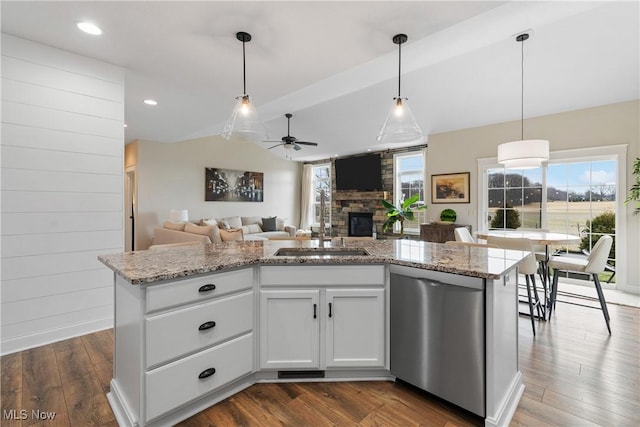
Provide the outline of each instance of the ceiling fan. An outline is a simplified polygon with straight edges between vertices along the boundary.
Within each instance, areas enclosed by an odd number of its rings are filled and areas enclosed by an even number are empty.
[[[267,149],[271,149],[276,147],[281,146],[286,149],[293,149],[297,151],[301,150],[303,148],[299,145],[317,146],[317,143],[311,142],[300,141],[296,138],[290,135],[290,120],[293,115],[290,112],[284,115],[287,119],[287,135],[282,137],[281,141],[262,141],[265,142],[277,142],[279,143]]]

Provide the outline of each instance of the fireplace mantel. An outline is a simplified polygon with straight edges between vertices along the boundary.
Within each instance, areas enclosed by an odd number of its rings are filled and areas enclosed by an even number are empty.
[[[332,198],[335,200],[372,200],[374,199],[379,200],[384,199],[388,199],[390,193],[387,191],[368,191],[364,192],[356,191],[337,191],[333,193]]]

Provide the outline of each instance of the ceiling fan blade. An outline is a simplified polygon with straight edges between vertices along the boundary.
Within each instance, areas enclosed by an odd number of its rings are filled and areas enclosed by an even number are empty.
[[[318,146],[318,143],[310,142],[300,141],[296,141],[296,144],[299,144],[313,146]]]
[[[299,145],[296,144],[298,143],[294,143],[293,146],[294,150],[298,151],[302,149]]]
[[[269,149],[275,148],[284,144],[280,143],[278,144],[277,144],[273,146],[268,148]]]
[[[271,143],[282,143],[282,141],[278,140],[264,140],[260,142]]]

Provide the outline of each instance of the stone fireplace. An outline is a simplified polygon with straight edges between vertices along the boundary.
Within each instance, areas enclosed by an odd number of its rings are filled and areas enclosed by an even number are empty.
[[[373,236],[373,212],[348,212],[348,236]]]

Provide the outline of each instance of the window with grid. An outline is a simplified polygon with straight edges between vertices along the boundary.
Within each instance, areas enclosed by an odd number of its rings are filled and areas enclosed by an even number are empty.
[[[416,194],[420,194],[418,200],[412,207],[425,204],[424,198],[425,192],[424,188],[425,162],[423,151],[415,151],[407,153],[399,153],[394,155],[394,204],[399,207],[404,200],[409,198]],[[425,222],[425,210],[415,211],[415,221],[406,221],[404,225],[404,232],[410,234],[419,234],[420,223]],[[399,232],[400,227],[397,222],[395,226],[395,231]]]
[[[319,164],[313,166],[313,194],[314,206],[313,210],[314,214],[313,220],[315,224],[320,224],[320,218],[321,208],[320,199],[320,191],[324,190],[325,209],[324,214],[325,224],[331,224],[331,164]]]
[[[480,193],[483,199],[479,224],[479,228],[514,228],[543,229],[553,232],[580,236],[581,243],[553,248],[556,253],[563,253],[569,256],[584,256],[589,253],[599,238],[604,235],[611,235],[615,241],[609,255],[608,268],[600,279],[610,283],[615,283],[616,244],[626,237],[616,232],[625,222],[624,215],[616,215],[622,210],[618,192],[619,181],[625,175],[623,149],[619,154],[617,149],[578,149],[552,155],[548,164],[540,168],[523,170],[512,169],[506,170],[502,167],[491,163],[489,158],[478,163],[484,174]],[[588,276],[580,277],[571,277],[577,279],[588,279]]]

